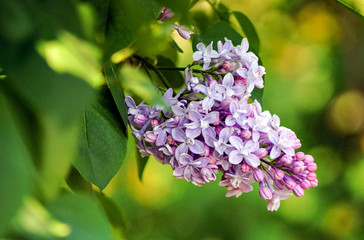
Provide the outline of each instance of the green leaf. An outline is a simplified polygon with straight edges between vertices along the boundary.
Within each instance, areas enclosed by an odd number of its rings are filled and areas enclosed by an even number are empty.
[[[138,148],[136,148],[135,155],[137,163],[138,171],[138,176],[141,181],[142,179],[143,173],[146,165],[149,159],[149,156],[145,157],[142,157],[140,153]]]
[[[200,42],[204,43],[206,45],[210,44],[213,40],[215,49],[216,49],[217,44],[216,46],[218,40],[224,41],[225,37],[230,40],[231,40],[234,45],[240,45],[242,38],[242,36],[227,23],[223,21],[219,21],[207,28],[204,32],[199,35],[195,35],[197,36],[193,39],[193,47],[195,51],[196,49],[196,45]]]
[[[92,193],[92,186],[90,182],[83,178],[77,170],[76,168],[72,167],[69,174],[66,179],[66,182],[71,189],[71,190],[75,192],[79,192]]]
[[[0,175],[2,180],[2,184],[0,184],[0,194],[1,198],[0,211],[0,237],[5,229],[9,224],[19,208],[22,204],[23,199],[26,193],[30,190],[32,169],[30,156],[25,146],[18,128],[15,124],[11,105],[4,95],[2,88],[0,84],[0,143],[1,148],[0,153]]]
[[[248,38],[249,44],[255,51],[253,52],[258,53],[259,53],[260,45],[260,41],[257,33],[254,27],[254,26],[247,16],[240,12],[236,12],[236,10],[233,14],[237,20],[241,28],[244,33],[244,35]]]
[[[82,176],[103,190],[106,186],[119,170],[125,158],[126,152],[127,151],[126,146],[127,139],[124,126],[116,105],[109,89],[104,88],[99,91],[99,100],[85,110],[83,128],[81,139],[80,153],[79,156],[75,162],[75,166]]]
[[[106,65],[104,69],[105,75],[106,80],[110,88],[114,101],[115,102],[119,112],[120,116],[121,116],[124,123],[125,129],[126,129],[128,125],[127,113],[127,109],[124,99],[125,101],[125,95],[122,87],[121,78],[120,74],[119,67],[111,63],[110,63]],[[126,132],[125,135],[127,136]]]
[[[162,73],[168,81],[173,89],[175,89],[181,87],[184,83],[184,79],[180,71],[170,70],[164,70],[160,69],[160,73],[161,71]],[[170,60],[169,59],[162,56],[158,56],[157,59],[157,66],[169,67],[174,68],[176,67],[174,63]]]
[[[101,240],[99,239],[108,240],[112,240],[111,232],[107,222],[106,216],[104,215],[102,211],[99,207],[93,200],[86,196],[81,194],[79,195],[73,195],[69,194],[60,197],[46,205],[46,207],[51,214],[57,219],[68,225],[71,229],[70,235],[66,239],[79,240]]]
[[[148,104],[153,105],[157,104],[164,105],[160,93],[156,87],[145,74],[138,69],[128,66],[124,66],[121,70],[121,77],[122,81],[123,89],[132,93],[136,95],[142,99]]]
[[[352,12],[360,17],[364,18],[364,2],[361,0],[335,0],[339,3]]]
[[[103,194],[104,193],[95,192],[96,195],[98,200],[101,204],[110,224],[121,232],[127,228],[127,222],[125,214],[116,202],[112,199]]]
[[[171,46],[177,50],[178,52],[183,53],[183,51],[173,39],[172,38],[171,45]]]

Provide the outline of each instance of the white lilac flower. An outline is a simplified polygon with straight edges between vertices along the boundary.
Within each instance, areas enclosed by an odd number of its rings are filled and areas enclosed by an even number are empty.
[[[273,146],[270,153],[270,158],[275,159],[280,156],[282,150],[286,155],[292,156],[294,155],[294,148],[293,150],[294,143],[290,138],[290,131],[287,129],[283,129],[277,132],[273,130],[268,131],[268,137]]]
[[[187,123],[183,125],[187,128],[186,130],[186,134],[194,138],[195,138],[202,134],[205,139],[209,137],[214,138],[216,134],[215,130],[209,125],[219,120],[219,113],[215,111],[216,112],[211,112],[207,114],[207,115],[203,117],[199,112],[193,110],[189,112],[188,116],[191,121],[190,123]]]
[[[216,80],[215,82],[214,80],[209,87],[208,87],[201,85],[196,86],[195,89],[202,93],[206,95],[202,102],[202,108],[205,110],[210,110],[213,106],[214,105],[216,100],[221,102],[222,100],[222,94],[217,92],[216,88],[217,84]]]
[[[211,59],[220,57],[219,56],[219,55],[216,51],[212,49],[213,42],[211,42],[207,47],[202,43],[197,44],[196,48],[199,50],[193,53],[193,60],[196,61],[203,60],[203,68],[204,70],[209,68],[211,61]]]
[[[231,151],[229,155],[229,162],[233,164],[238,164],[242,162],[243,160],[249,165],[254,168],[258,167],[260,164],[260,159],[253,153],[259,149],[259,144],[255,142],[251,141],[243,142],[240,138],[235,136],[230,136],[229,140],[231,144],[235,149],[236,150]]]
[[[204,151],[204,144],[199,140],[195,139],[187,134],[180,128],[174,128],[172,131],[172,137],[177,141],[182,143],[176,148],[175,154],[178,161],[180,156],[180,155],[184,153],[188,153],[188,149],[189,150],[193,153],[198,154],[202,154]]]
[[[222,84],[218,84],[216,87],[216,90],[224,95],[224,98],[229,98],[233,96],[239,96],[243,95],[244,92],[245,94],[246,87],[242,84],[238,84],[234,86],[234,78],[232,74],[230,73],[228,73],[224,76]]]

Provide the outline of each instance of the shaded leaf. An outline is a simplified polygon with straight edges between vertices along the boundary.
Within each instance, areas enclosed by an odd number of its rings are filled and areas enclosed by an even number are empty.
[[[234,11],[233,14],[236,18],[242,30],[249,41],[249,45],[253,48],[255,53],[259,53],[260,45],[260,41],[257,33],[254,26],[247,16],[240,12]]]
[[[82,194],[76,195],[69,194],[60,197],[51,202],[46,205],[46,207],[53,216],[57,219],[68,225],[71,229],[70,235],[66,239],[79,240],[97,240],[101,239],[106,240],[112,240],[111,232],[107,222],[106,216],[95,202],[87,196]]]
[[[76,168],[72,167],[66,179],[66,182],[71,189],[75,192],[81,192],[92,193],[92,185],[85,179],[80,174],[77,170]]]
[[[173,39],[172,38],[171,45],[171,46],[177,50],[178,52],[183,53],[183,51]]]
[[[82,176],[103,190],[106,186],[119,170],[125,158],[126,152],[127,151],[126,146],[127,139],[121,117],[116,106],[109,89],[104,88],[99,91],[99,100],[85,110],[84,115],[83,130],[81,136],[81,144],[79,152],[79,156],[75,162],[75,166]]]
[[[160,69],[160,70],[170,84],[173,89],[181,87],[184,83],[184,78],[181,73],[180,71],[172,70],[166,70]],[[176,67],[174,63],[170,60],[169,59],[162,56],[158,56],[157,59],[157,66],[169,67],[174,68]]]
[[[136,158],[138,170],[138,176],[141,181],[142,179],[143,173],[146,165],[149,159],[149,156],[145,157],[142,157],[140,153],[138,148],[136,148],[135,156]]]

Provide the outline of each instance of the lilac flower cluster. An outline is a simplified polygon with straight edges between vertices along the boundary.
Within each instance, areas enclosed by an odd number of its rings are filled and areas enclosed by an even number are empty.
[[[273,211],[279,209],[280,201],[288,198],[293,194],[299,197],[304,195],[304,190],[318,185],[315,171],[317,167],[312,156],[299,152],[295,152],[301,145],[300,141],[292,130],[280,125],[280,120],[277,115],[273,115],[268,111],[263,111],[258,101],[250,101],[251,93],[255,87],[262,88],[265,71],[264,67],[258,64],[258,57],[248,50],[249,46],[247,39],[243,39],[241,45],[234,46],[230,40],[225,39],[225,43],[217,42],[217,52],[212,48],[212,43],[206,46],[200,42],[197,46],[197,51],[193,53],[194,65],[201,65],[202,69],[185,68],[185,87],[174,97],[172,89],[168,89],[163,97],[166,106],[157,105],[152,107],[142,103],[138,107],[130,96],[125,99],[128,109],[128,115],[130,126],[137,141],[137,145],[142,156],[152,155],[161,163],[171,165],[174,177],[186,180],[196,185],[200,186],[211,181],[215,181],[218,171],[222,172],[222,179],[218,185],[228,188],[226,197],[234,196],[238,197],[245,192],[253,191],[252,182],[259,182],[259,195],[268,202],[268,210]]]

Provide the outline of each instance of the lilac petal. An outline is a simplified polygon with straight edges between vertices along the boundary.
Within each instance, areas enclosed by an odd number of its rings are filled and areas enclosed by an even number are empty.
[[[273,146],[273,148],[271,150],[270,157],[273,159],[278,158],[276,157],[280,156],[281,151],[280,148],[276,147],[278,146]]]
[[[250,141],[247,142],[244,147],[250,150],[250,152],[254,152],[258,150],[259,148],[259,143],[255,142],[250,140]]]
[[[223,141],[221,142],[227,143],[231,135],[231,129],[227,127],[223,128],[225,129],[222,129],[219,135],[219,138]]]
[[[186,165],[192,162],[193,160],[192,156],[188,155],[190,154],[182,153],[179,158],[179,160],[180,164],[185,165]]]
[[[215,112],[211,112],[205,116],[204,121],[205,121],[212,124],[213,123],[217,122],[219,118],[219,112],[213,111]]]
[[[231,88],[234,92],[235,95],[241,95],[245,93],[246,87],[246,86],[242,84],[238,84],[236,85]]]
[[[184,166],[180,167],[176,167],[178,168],[174,169],[173,174],[174,177],[178,178],[182,177],[182,176],[184,173],[186,167]]]
[[[129,96],[127,96],[124,101],[125,101],[125,102],[127,106],[127,107],[132,108],[136,108],[136,105],[133,99]]]
[[[198,158],[198,159],[194,161],[198,161],[201,163],[197,165],[197,167],[202,168],[208,165],[209,161],[209,158],[205,157],[200,157],[202,158]]]
[[[167,140],[167,132],[162,130],[158,135],[156,141],[156,146],[161,146],[165,144]]]
[[[198,92],[202,93],[206,95],[207,93],[207,87],[202,85],[198,85],[193,88]]]
[[[239,109],[239,106],[237,102],[235,101],[231,101],[229,107],[230,112],[233,113]]]
[[[205,45],[202,43],[200,43],[196,45],[196,47],[199,51],[204,52],[205,50]]]
[[[260,164],[260,159],[254,154],[250,154],[246,157],[245,158],[245,162],[246,160],[247,164],[254,168],[258,167]]]
[[[242,50],[245,52],[247,52],[249,48],[249,44],[247,38],[243,38],[241,44]]]
[[[294,149],[292,148],[283,148],[282,151],[288,155],[291,156],[295,155]]]
[[[183,125],[188,129],[195,129],[200,127],[200,123],[196,121],[195,122],[187,123]]]
[[[243,160],[243,156],[236,150],[232,151],[229,155],[229,162],[233,164],[238,164]]]
[[[185,142],[185,140],[187,140],[186,134],[185,134],[181,128],[175,128],[173,129],[172,130],[172,136],[176,141],[181,142]]]
[[[198,112],[194,110],[193,110],[191,111],[190,111],[188,115],[189,119],[195,122],[197,122],[201,120],[202,118],[201,114]]]
[[[173,89],[171,88],[169,88],[165,93],[163,96],[163,99],[170,99],[173,95]]]
[[[191,169],[192,171],[191,166],[186,166],[185,170],[184,171],[184,180],[185,178],[188,182],[191,178],[191,174],[192,176]]]
[[[189,148],[191,151],[192,152],[196,154],[202,154],[204,151],[204,145],[201,141],[197,140],[196,139],[194,144],[189,146]]]
[[[206,144],[210,147],[215,147],[214,144],[214,143],[216,140],[216,139],[208,135],[205,135],[204,138]]]
[[[202,59],[202,52],[197,51],[193,53],[193,60],[196,61],[200,61],[198,60]]]
[[[229,115],[225,120],[225,124],[228,126],[232,126],[236,124],[236,122],[235,118],[231,115]]]
[[[229,73],[225,75],[223,79],[223,85],[227,87],[232,87],[234,82],[234,79],[232,74],[230,73]]]
[[[204,110],[208,110],[211,109],[214,104],[214,100],[213,99],[209,97],[205,97],[203,101],[202,102],[202,106]]]
[[[202,134],[206,142],[206,138],[214,138],[216,137],[216,133],[214,129],[210,126],[206,128],[207,129],[202,130]]]
[[[268,133],[268,137],[270,141],[274,144],[277,144],[279,139],[278,136],[277,132],[272,130],[273,131],[269,131]]]
[[[193,139],[199,136],[200,136],[201,132],[201,128],[197,128],[193,129],[187,128],[186,131],[186,136],[189,138],[193,138]]]
[[[175,155],[177,160],[179,160],[181,154],[186,153],[188,153],[188,148],[186,144],[185,143],[181,143],[183,144],[179,145],[175,151]]]
[[[239,137],[235,136],[231,136],[229,139],[230,143],[236,148],[238,149],[242,149],[244,146],[243,142]]]
[[[257,142],[258,141],[260,136],[259,131],[253,131],[252,138],[254,142]]]

